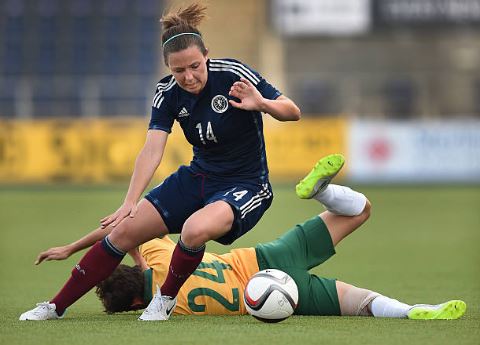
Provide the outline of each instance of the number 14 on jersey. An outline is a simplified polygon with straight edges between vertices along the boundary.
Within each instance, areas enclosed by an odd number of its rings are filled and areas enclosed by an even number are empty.
[[[206,130],[206,134],[205,136],[207,140],[214,141],[215,143],[219,143],[218,142],[213,132],[212,126],[210,121],[208,121]],[[204,137],[203,132],[202,124],[200,123],[199,122],[196,126],[199,132],[199,136],[202,143],[205,145],[207,144]]]

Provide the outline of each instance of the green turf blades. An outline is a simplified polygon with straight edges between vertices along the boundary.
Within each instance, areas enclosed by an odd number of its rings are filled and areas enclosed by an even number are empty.
[[[315,165],[308,175],[303,178],[296,186],[296,193],[299,198],[304,199],[309,199],[320,190],[326,187],[342,168],[344,164],[345,160],[344,156],[340,154],[331,154],[320,159]]]
[[[459,300],[452,300],[441,304],[437,307],[433,307],[428,305],[420,305],[412,307],[408,313],[408,318],[416,320],[435,320],[433,319],[443,320],[458,319],[465,313],[466,309],[466,302]]]

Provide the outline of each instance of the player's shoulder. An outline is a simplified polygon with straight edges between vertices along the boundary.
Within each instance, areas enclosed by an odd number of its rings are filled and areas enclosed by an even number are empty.
[[[153,106],[159,108],[164,99],[169,97],[169,96],[175,92],[175,90],[178,86],[175,79],[172,75],[168,75],[160,80],[156,85]]]
[[[259,83],[261,79],[260,75],[253,69],[246,64],[238,60],[231,58],[218,58],[213,59],[209,59],[209,69],[211,72],[215,72],[221,75],[233,77],[234,79],[245,78],[251,81],[255,85]]]
[[[244,63],[239,60],[232,58],[210,58],[210,62],[213,63],[235,63],[245,65]]]
[[[159,92],[159,91],[166,92],[174,88],[177,84],[175,78],[172,76],[174,75],[170,75],[166,76],[156,83],[156,91]]]

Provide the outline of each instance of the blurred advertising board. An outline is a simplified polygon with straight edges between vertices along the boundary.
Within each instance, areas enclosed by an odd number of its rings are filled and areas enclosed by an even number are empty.
[[[364,121],[356,120],[351,123],[349,131],[349,178],[357,182],[380,183],[397,182],[412,183],[421,182],[469,182],[480,183],[480,121],[476,120],[456,121],[417,121],[407,122],[375,121]]]
[[[341,116],[336,117],[304,118],[300,122],[281,123],[265,116],[265,139],[272,181],[294,181],[305,175],[322,155],[338,152],[347,155],[347,163],[341,174],[355,182],[377,183],[462,182],[480,183],[480,120],[454,121],[416,121],[406,122],[355,120],[351,121]],[[15,183],[71,182],[86,183],[103,183],[128,180],[132,173],[136,156],[143,146],[147,125],[147,120],[135,118],[117,119],[43,120],[0,121],[0,184]],[[155,177],[156,181],[160,181],[177,169],[179,165],[189,163],[192,156],[191,146],[187,143],[180,128],[176,124],[169,138],[163,159]]]
[[[42,183],[47,182],[104,183],[119,181],[128,181],[133,171],[136,156],[143,146],[148,125],[147,120],[135,118],[118,118],[120,119],[36,120],[0,120],[0,184],[13,183]],[[309,170],[320,156],[334,152],[345,152],[347,146],[345,135],[347,126],[346,120],[336,117],[332,118],[308,119],[293,123],[281,123],[265,116],[265,139],[267,143],[267,152],[272,179],[281,180],[299,179]],[[155,176],[156,181],[160,181],[173,172],[182,164],[188,164],[192,157],[192,148],[185,139],[181,129],[176,123],[171,134],[160,166]]]
[[[371,4],[370,0],[323,0],[319,1],[303,0],[273,0],[271,4],[271,17],[277,30],[283,34],[288,36],[305,35],[344,35],[359,34],[367,32],[370,28],[371,18]]]
[[[348,146],[346,134],[348,129],[348,122],[346,118],[339,116],[332,117],[310,118],[305,117],[297,122],[282,123],[272,119],[269,117],[265,117],[265,128],[264,132],[271,179],[275,181],[280,180],[296,181],[303,177],[306,173],[310,171],[318,159],[325,155],[333,153],[339,153],[346,154]],[[342,170],[341,175],[345,174],[346,170]]]
[[[0,183],[28,183],[61,182],[100,183],[129,180],[133,170],[136,157],[143,145],[148,124],[144,119],[121,118],[121,119],[41,120],[0,121]],[[166,176],[184,162],[188,162],[191,158],[191,148],[185,145],[177,144],[185,141],[180,130],[169,139],[168,148],[161,166],[158,171],[158,177]]]
[[[410,25],[451,24],[480,23],[480,0],[374,0],[374,18],[375,22],[381,25]]]

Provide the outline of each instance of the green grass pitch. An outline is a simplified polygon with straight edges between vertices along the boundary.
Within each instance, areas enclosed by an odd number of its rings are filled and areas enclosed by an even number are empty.
[[[468,305],[466,314],[461,320],[445,321],[422,321],[344,317],[292,317],[280,324],[264,324],[249,316],[235,317],[175,317],[166,323],[146,323],[135,321],[140,313],[126,313],[115,316],[106,315],[92,292],[69,309],[65,320],[36,323],[17,321],[20,314],[41,301],[51,298],[63,284],[81,253],[63,262],[48,262],[38,266],[32,265],[38,252],[52,246],[64,244],[79,237],[97,225],[99,219],[118,207],[127,187],[79,187],[63,186],[41,187],[0,187],[0,344],[65,344],[69,345],[122,344],[370,344],[480,344],[480,186],[464,186],[358,187],[373,203],[371,219],[337,247],[337,255],[313,272],[374,290],[409,303],[437,303],[450,299],[464,299]],[[320,205],[315,202],[295,199],[292,185],[276,185],[273,205],[255,229],[236,242],[234,246],[250,246],[273,239],[294,225],[321,211]],[[210,243],[207,250],[224,252],[227,248]]]

